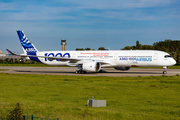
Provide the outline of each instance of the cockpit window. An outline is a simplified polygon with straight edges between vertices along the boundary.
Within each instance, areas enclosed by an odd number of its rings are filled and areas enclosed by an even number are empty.
[[[169,55],[165,55],[164,58],[171,58],[171,56]]]

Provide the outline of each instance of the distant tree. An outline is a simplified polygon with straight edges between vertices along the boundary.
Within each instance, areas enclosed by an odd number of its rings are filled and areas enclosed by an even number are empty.
[[[133,48],[130,46],[126,46],[121,50],[129,50]]]
[[[138,40],[137,42],[136,40],[136,49],[140,49],[141,45]]]
[[[85,50],[91,50],[91,48],[85,48]]]
[[[153,46],[149,45],[141,45],[140,49],[143,50],[153,50],[155,48]]]
[[[84,49],[82,48],[76,48],[76,51],[84,51]]]
[[[107,50],[103,47],[99,47],[98,50]]]

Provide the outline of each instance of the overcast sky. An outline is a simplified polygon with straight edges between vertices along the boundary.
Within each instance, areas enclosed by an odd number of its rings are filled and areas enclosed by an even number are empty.
[[[0,0],[0,48],[5,53],[7,48],[13,51],[19,51],[19,53],[23,53],[16,31],[19,30],[23,30],[26,35],[39,51],[44,50],[61,50],[61,39],[67,39],[67,50],[74,50],[77,48],[86,48],[88,47],[96,50],[100,47],[111,48],[109,49],[118,50],[126,46],[130,46],[135,45],[137,40],[142,44],[152,45],[155,42],[164,41],[165,39],[180,40],[180,0],[87,0],[89,1],[83,0]]]

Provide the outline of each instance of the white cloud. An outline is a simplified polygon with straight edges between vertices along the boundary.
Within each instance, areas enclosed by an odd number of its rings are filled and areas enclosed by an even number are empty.
[[[61,1],[53,0],[55,1],[47,2],[40,2],[37,4],[32,4],[33,2],[29,4],[27,3],[29,2],[19,2],[5,3],[1,2],[0,5],[0,11],[7,10],[11,11],[12,9],[12,12],[6,12],[8,13],[0,12],[0,16],[2,16],[0,20],[30,20],[34,21],[39,20],[73,20],[80,20],[80,21],[89,16],[90,17],[96,17],[94,18],[89,18],[89,22],[94,19],[99,18],[103,20],[102,22],[107,19],[114,20],[112,19],[121,20],[137,20],[144,21],[148,20],[150,21],[154,20],[158,20],[166,18],[166,16],[171,16],[177,18],[179,18],[179,13],[175,12],[180,10],[172,10],[167,7],[172,1],[166,0],[130,0],[126,1],[122,0],[111,0],[113,1],[105,0],[93,0],[89,1],[77,0],[76,1],[72,0],[59,0]],[[151,14],[149,14],[149,11],[154,12]],[[13,12],[13,10],[18,11],[20,12]],[[157,9],[161,7],[165,9]],[[149,10],[146,9],[151,9],[148,11]],[[173,12],[168,12],[171,11]]]
[[[74,4],[80,7],[80,8],[84,8],[99,9],[126,9],[143,8],[152,7],[168,5],[171,1],[167,0],[125,0],[127,1],[123,0],[111,0],[113,1],[105,0],[92,0],[88,1],[80,0],[72,0],[66,1],[68,0],[64,0],[62,1],[70,4]]]

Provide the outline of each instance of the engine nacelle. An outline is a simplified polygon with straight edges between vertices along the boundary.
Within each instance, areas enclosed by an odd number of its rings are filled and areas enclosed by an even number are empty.
[[[101,68],[101,64],[99,62],[91,61],[89,62],[82,63],[84,64],[82,66],[83,70],[88,71],[95,72],[99,72]]]
[[[130,69],[130,67],[114,67],[114,69],[119,70],[125,71]]]

